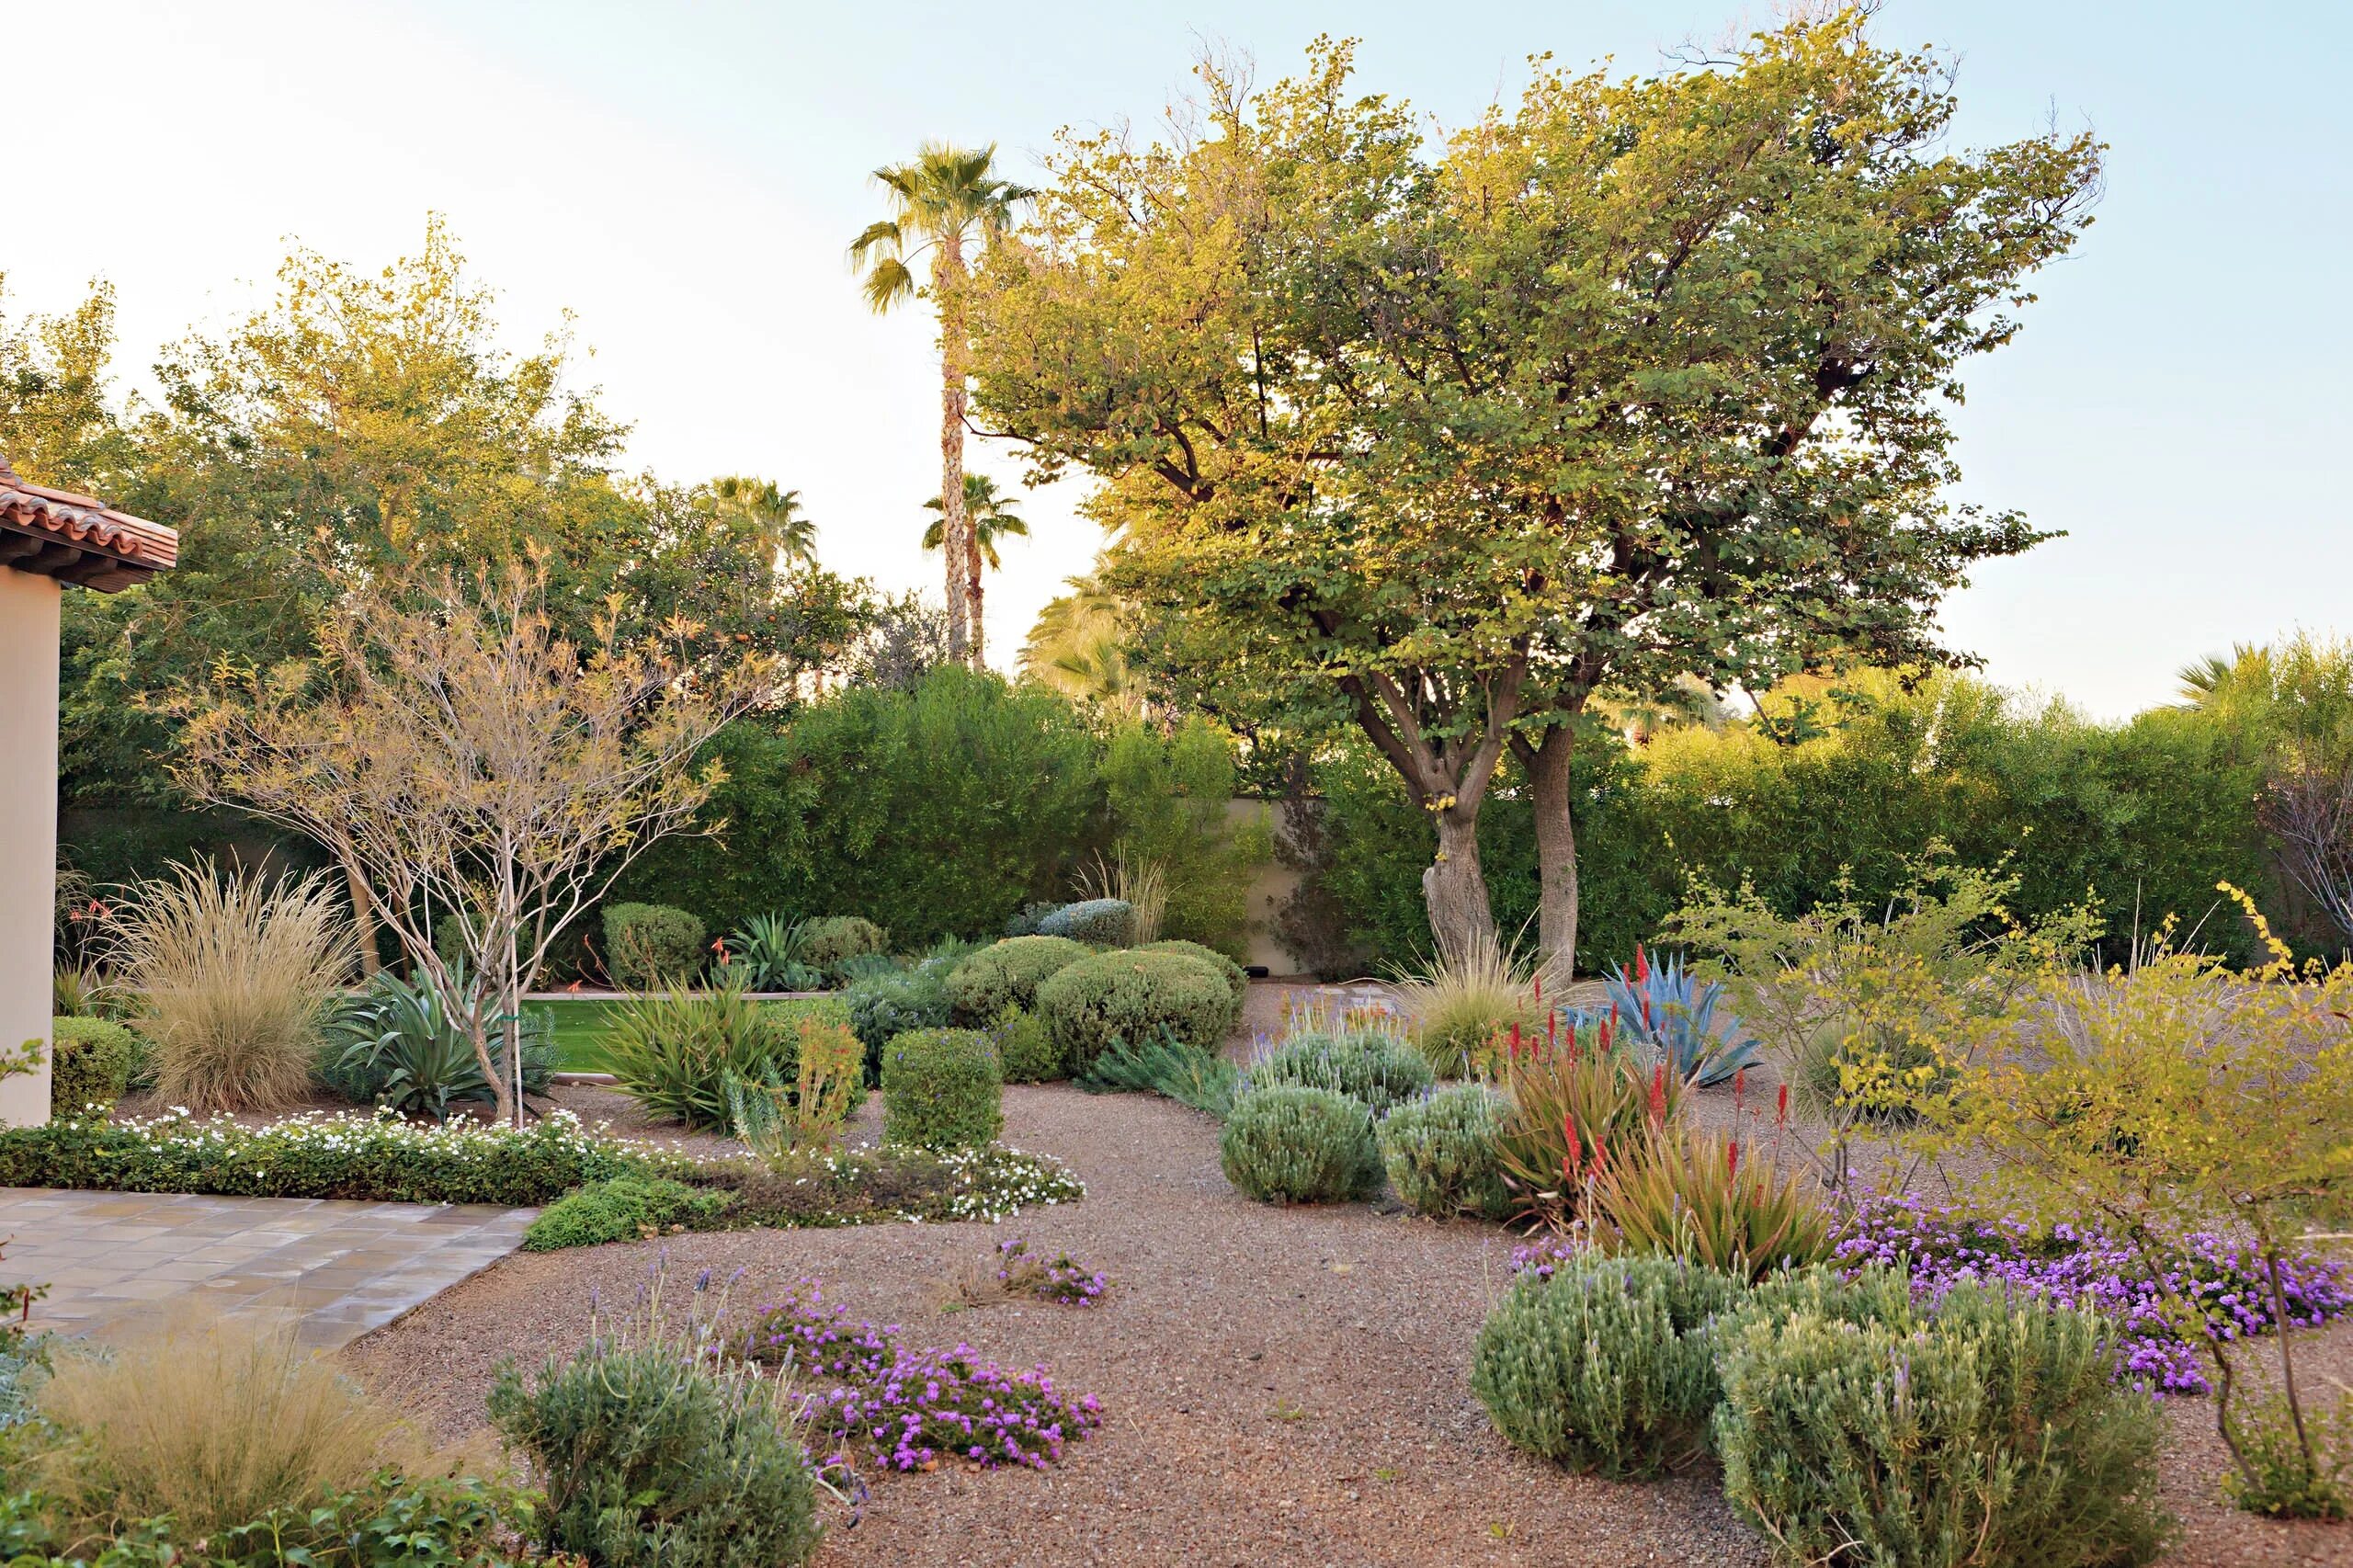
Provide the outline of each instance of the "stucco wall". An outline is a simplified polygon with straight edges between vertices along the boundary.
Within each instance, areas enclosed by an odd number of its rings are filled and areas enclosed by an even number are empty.
[[[7,829],[0,840],[0,1045],[12,1049],[36,1037],[43,1041],[43,1064],[36,1075],[0,1078],[0,1125],[20,1125],[47,1120],[51,1098],[46,1051],[51,1018],[57,778],[57,717],[61,586],[51,579],[0,567],[0,821]]]

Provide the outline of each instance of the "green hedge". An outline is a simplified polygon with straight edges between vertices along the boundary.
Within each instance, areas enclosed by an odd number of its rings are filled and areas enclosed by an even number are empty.
[[[1220,1050],[1239,1012],[1222,975],[1203,961],[1180,953],[1121,950],[1097,955],[1063,968],[1038,987],[1038,1009],[1066,1054],[1074,1074],[1083,1074],[1115,1040],[1135,1044],[1156,1039],[1165,1027],[1186,1043],[1214,1052]]]
[[[95,1017],[60,1017],[51,1019],[51,1103],[57,1115],[71,1115],[92,1106],[109,1107],[127,1090],[146,1051],[141,1038],[123,1024]]]
[[[884,1047],[881,1073],[886,1143],[934,1150],[978,1148],[994,1142],[1002,1130],[1003,1067],[991,1037],[974,1030],[928,1029],[902,1034]]]

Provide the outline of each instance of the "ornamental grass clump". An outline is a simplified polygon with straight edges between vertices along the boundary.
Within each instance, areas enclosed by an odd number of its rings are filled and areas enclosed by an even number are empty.
[[[2018,1300],[2000,1289],[1962,1285],[1938,1305],[1862,1324],[1807,1308],[1749,1315],[1721,1332],[1718,1368],[1722,1391],[1712,1426],[1728,1499],[1787,1564],[1844,1561],[1978,1568],[2105,1568],[2152,1562],[2174,1528],[2157,1502],[2157,1459],[2165,1426],[2149,1395],[2112,1384],[2110,1328],[2097,1312]]]
[[[1379,1189],[1383,1172],[1369,1111],[1361,1102],[1331,1090],[1300,1086],[1276,1086],[1245,1092],[1235,1103],[1221,1135],[1220,1149],[1223,1174],[1239,1189],[1262,1202],[1343,1202],[1369,1196]]]
[[[1059,1390],[1043,1366],[1017,1372],[979,1358],[970,1346],[915,1349],[903,1344],[898,1325],[851,1321],[847,1308],[826,1302],[816,1281],[804,1281],[777,1301],[755,1310],[747,1324],[725,1341],[726,1354],[754,1364],[778,1368],[802,1394],[800,1416],[832,1449],[899,1471],[925,1471],[954,1460],[983,1469],[1014,1466],[1040,1469],[1101,1425],[1100,1403],[1094,1395],[1073,1397]]]
[[[168,875],[142,883],[117,914],[112,961],[125,986],[140,997],[139,1028],[155,1045],[155,1087],[164,1101],[202,1112],[276,1109],[296,1103],[308,1093],[323,1025],[358,955],[350,926],[333,885],[321,874],[238,879],[202,866],[176,866]]]
[[[1786,1171],[1776,1153],[1745,1151],[1738,1139],[1679,1129],[1644,1142],[1633,1156],[1608,1165],[1593,1177],[1586,1203],[1597,1241],[1612,1250],[1681,1256],[1752,1281],[1771,1272],[1822,1263],[1833,1256],[1837,1223],[1817,1184],[1808,1173]]]
[[[1418,1213],[1441,1219],[1468,1214],[1498,1221],[1509,1218],[1517,1206],[1504,1179],[1497,1142],[1509,1102],[1483,1084],[1461,1084],[1434,1089],[1391,1110],[1377,1125],[1376,1135],[1389,1183],[1398,1199]]]
[[[1514,1446],[1572,1469],[1614,1478],[1652,1477],[1686,1466],[1709,1450],[1709,1420],[1720,1395],[1707,1324],[1743,1294],[1742,1279],[1679,1258],[1651,1256],[1609,1257],[1583,1250],[1545,1272],[1525,1271],[1483,1324],[1475,1346],[1471,1385],[1502,1436]]]
[[[1504,1042],[1517,1030],[1523,1040],[1543,1032],[1547,1013],[1541,999],[1542,983],[1532,964],[1518,949],[1492,933],[1483,933],[1448,949],[1424,971],[1399,976],[1404,1010],[1415,1020],[1415,1041],[1439,1077],[1495,1075],[1502,1068]]]
[[[1362,1029],[1338,1033],[1296,1032],[1248,1066],[1246,1077],[1251,1088],[1288,1085],[1331,1089],[1362,1102],[1376,1118],[1431,1087],[1434,1076],[1427,1060],[1405,1040],[1379,1029]]]
[[[931,1150],[978,1148],[993,1143],[1003,1131],[1002,1067],[990,1037],[975,1030],[931,1029],[902,1035],[889,1043],[882,1055],[881,1084],[884,1099],[884,1140],[889,1143]]]
[[[700,1307],[709,1275],[698,1282],[697,1309],[681,1323],[665,1320],[659,1265],[638,1321],[626,1323],[592,1315],[588,1343],[575,1354],[547,1358],[533,1375],[504,1363],[487,1400],[491,1425],[527,1457],[547,1496],[537,1536],[540,1548],[616,1568],[733,1568],[801,1563],[813,1552],[823,1531],[816,1515],[817,1483],[800,1438],[801,1412],[787,1384],[719,1354],[712,1312]]]

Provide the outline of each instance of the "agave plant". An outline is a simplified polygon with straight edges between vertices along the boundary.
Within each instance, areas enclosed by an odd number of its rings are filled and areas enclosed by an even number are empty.
[[[726,963],[743,966],[745,989],[756,991],[811,991],[824,988],[826,978],[823,970],[804,959],[806,922],[789,922],[774,914],[752,916],[726,939]]]
[[[1609,1001],[1607,1009],[1585,1009],[1579,1016],[1584,1022],[1612,1018],[1620,1042],[1654,1051],[1677,1076],[1702,1087],[1724,1082],[1758,1061],[1760,1048],[1756,1037],[1744,1033],[1740,1020],[1721,1007],[1727,992],[1721,983],[1697,977],[1676,954],[1654,963],[1638,944],[1632,971],[1614,964],[1603,982]]]
[[[494,1101],[493,1087],[483,1073],[459,1009],[427,979],[408,982],[388,972],[379,975],[362,994],[347,1003],[327,1027],[318,1074],[338,1092],[354,1100],[444,1121],[456,1104]],[[543,1012],[525,1012],[517,1023],[526,1094],[544,1092],[554,1064],[551,1022]],[[493,1058],[504,1069],[504,1041],[494,1038]]]

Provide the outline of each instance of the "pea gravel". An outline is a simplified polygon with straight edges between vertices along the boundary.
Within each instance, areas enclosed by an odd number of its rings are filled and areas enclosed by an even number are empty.
[[[1766,1553],[1723,1502],[1709,1470],[1647,1487],[1575,1476],[1519,1458],[1495,1438],[1468,1388],[1470,1345],[1488,1304],[1507,1282],[1508,1235],[1475,1222],[1436,1223],[1370,1205],[1282,1210],[1240,1198],[1218,1171],[1215,1124],[1170,1102],[1052,1085],[1006,1089],[1007,1142],[1064,1159],[1088,1185],[1087,1199],[1006,1222],[702,1234],[567,1253],[515,1256],[346,1351],[347,1362],[452,1438],[477,1429],[492,1368],[510,1354],[529,1361],[579,1342],[589,1289],[625,1301],[665,1249],[675,1278],[746,1268],[737,1304],[808,1277],[858,1315],[900,1324],[915,1344],[971,1343],[981,1354],[1014,1365],[1047,1364],[1061,1387],[1102,1398],[1106,1426],[1046,1472],[964,1471],[877,1478],[863,1523],[834,1532],[818,1564],[1540,1564],[1552,1568],[1765,1564]],[[2256,1521],[2219,1503],[2210,1404],[2177,1401],[2165,1462],[2165,1498],[2188,1527],[2170,1566],[2353,1564],[2353,1528]],[[941,1281],[992,1256],[998,1240],[1026,1235],[1034,1253],[1063,1249],[1114,1280],[1108,1301],[1093,1309],[1008,1304],[943,1312]],[[2306,1338],[2311,1381],[2353,1378],[2353,1340],[2342,1329]],[[1279,1011],[1256,995],[1246,1028]]]

